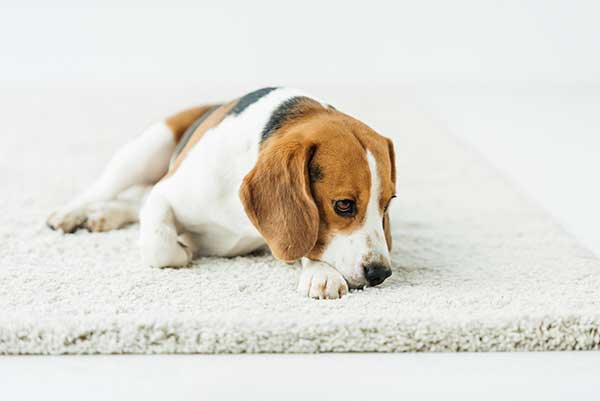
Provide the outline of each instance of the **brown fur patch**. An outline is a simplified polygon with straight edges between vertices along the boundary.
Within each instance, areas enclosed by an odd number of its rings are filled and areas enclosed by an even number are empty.
[[[198,126],[181,152],[165,177],[166,178],[172,175],[178,168],[187,155],[191,148],[200,140],[207,130],[216,126],[226,117],[230,110],[234,107],[238,100],[236,99],[221,106],[214,111]]]

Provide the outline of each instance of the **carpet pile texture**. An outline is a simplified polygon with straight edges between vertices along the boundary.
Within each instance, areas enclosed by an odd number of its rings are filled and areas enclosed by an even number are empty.
[[[385,111],[376,105],[353,104],[342,95],[334,106],[348,111],[394,140],[397,154],[398,198],[393,205],[394,273],[382,286],[354,292],[338,301],[318,301],[300,297],[295,291],[300,266],[278,262],[267,252],[232,259],[202,258],[186,269],[150,269],[140,264],[137,224],[111,233],[63,235],[45,228],[47,214],[70,198],[96,176],[117,147],[168,112],[212,98],[201,93],[130,91],[116,98],[112,92],[99,89],[95,92],[71,90],[4,93],[0,103],[7,116],[0,137],[0,354],[344,352],[575,350],[600,348],[600,262],[588,251],[582,248],[545,213],[522,196],[475,152],[465,148],[416,107],[410,98],[394,99]]]

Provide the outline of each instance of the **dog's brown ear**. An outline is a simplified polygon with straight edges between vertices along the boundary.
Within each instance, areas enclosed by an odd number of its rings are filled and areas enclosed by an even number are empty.
[[[396,185],[396,175],[395,154],[394,146],[393,141],[388,138],[386,138],[386,139],[388,146],[388,150],[390,161],[391,175],[391,179],[394,185]]]
[[[267,149],[263,149],[255,166],[245,177],[240,189],[240,197],[247,215],[266,241],[275,257],[285,261],[294,261],[308,254],[315,244],[318,236],[319,214],[311,192],[308,167],[315,150],[315,145],[298,142],[283,142],[270,145]]]
[[[392,249],[392,238],[388,212],[387,211],[384,215],[383,219],[383,223],[385,238],[387,243],[388,249],[390,252]]]
[[[394,145],[392,141],[388,138],[386,138],[388,146],[388,151],[390,160],[391,178],[395,188],[396,182],[396,173],[395,156]],[[392,238],[390,225],[389,212],[386,212],[384,216],[383,223],[385,236],[389,252],[392,248]]]

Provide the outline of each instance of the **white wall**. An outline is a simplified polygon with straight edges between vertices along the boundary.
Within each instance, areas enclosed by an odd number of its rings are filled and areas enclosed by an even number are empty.
[[[385,84],[431,82],[525,82],[600,83],[600,37],[598,25],[600,1],[518,1],[504,2],[482,1],[292,1],[211,1],[155,2],[88,1],[86,8],[81,1],[0,2],[0,84],[17,84],[29,81],[112,82],[171,84],[195,83],[260,85],[270,83]]]

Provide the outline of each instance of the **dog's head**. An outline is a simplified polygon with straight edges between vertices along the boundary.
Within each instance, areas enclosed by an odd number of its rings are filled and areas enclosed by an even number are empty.
[[[395,193],[395,164],[393,143],[364,124],[340,112],[328,110],[315,116],[294,122],[263,143],[257,163],[253,169],[245,178],[240,191],[240,196],[249,217],[266,241],[275,256],[283,261],[293,261],[303,257],[325,262],[336,268],[344,277],[351,288],[381,284],[391,273],[390,251],[392,244],[387,208]]]

